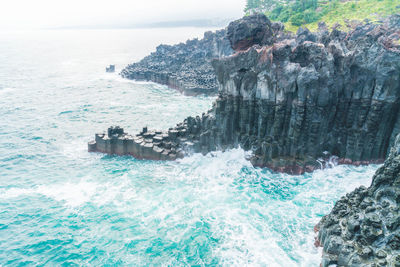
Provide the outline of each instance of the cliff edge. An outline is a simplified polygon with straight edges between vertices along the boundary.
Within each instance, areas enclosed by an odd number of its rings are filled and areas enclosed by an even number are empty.
[[[381,24],[361,23],[347,33],[336,27],[329,31],[322,22],[318,32],[314,33],[300,28],[296,35],[285,32],[282,24],[269,21],[264,15],[254,15],[232,22],[227,29],[227,37],[235,53],[228,57],[212,60],[219,86],[219,95],[211,110],[197,117],[190,117],[167,132],[145,131],[134,136],[119,132],[108,136],[104,134],[96,135],[96,141],[89,144],[89,150],[113,153],[113,142],[137,143],[137,149],[133,151],[128,145],[116,154],[130,154],[139,158],[160,159],[175,159],[193,152],[207,153],[211,151],[228,149],[239,146],[254,153],[251,160],[254,165],[268,167],[276,171],[298,174],[320,168],[324,163],[322,159],[335,155],[338,163],[355,165],[383,162],[395,137],[400,131],[400,15],[392,16]],[[107,146],[97,146],[105,142]],[[147,153],[141,152],[145,146]]]
[[[323,255],[322,266],[329,266],[333,264],[340,266],[400,266],[400,211],[399,207],[400,199],[400,135],[398,135],[394,145],[390,153],[383,166],[379,168],[373,178],[370,188],[361,187],[341,198],[335,205],[330,214],[325,216],[316,227],[319,230],[317,244],[323,247]]]

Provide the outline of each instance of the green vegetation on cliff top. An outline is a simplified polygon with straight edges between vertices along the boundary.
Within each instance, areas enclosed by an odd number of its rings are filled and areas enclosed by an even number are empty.
[[[292,31],[296,31],[300,26],[304,26],[313,31],[317,29],[319,22],[324,21],[329,27],[337,23],[345,27],[353,21],[362,21],[366,19],[373,21],[378,21],[382,18],[391,14],[400,13],[400,0],[311,0],[247,0],[247,4],[245,10],[246,14],[257,12],[264,12],[272,21],[280,21],[284,23],[287,30]]]

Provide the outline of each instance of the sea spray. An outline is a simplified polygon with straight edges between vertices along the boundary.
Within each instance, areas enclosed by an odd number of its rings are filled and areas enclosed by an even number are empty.
[[[153,162],[86,152],[86,143],[93,133],[105,129],[112,123],[117,123],[136,134],[146,123],[150,128],[165,129],[189,116],[200,114],[209,108],[214,98],[182,96],[174,90],[148,83],[139,84],[103,74],[105,65],[113,63],[122,66],[129,63],[131,59],[144,57],[148,53],[134,44],[139,40],[158,45],[158,30],[146,29],[146,36],[152,36],[152,40],[142,38],[139,31],[63,31],[41,32],[16,38],[2,35],[0,69],[2,88],[13,88],[0,96],[0,265],[72,265],[97,266],[104,265],[167,266],[208,265],[239,266],[251,265],[282,266],[318,266],[322,255],[314,246],[313,227],[323,215],[328,214],[336,200],[359,185],[369,185],[377,165],[361,167],[340,166],[299,176],[272,173],[267,169],[254,168],[246,159],[248,153],[240,149],[202,155],[196,154],[176,162]],[[76,40],[83,40],[79,46],[66,45]],[[6,49],[20,47],[19,54]],[[73,68],[61,62],[74,61]],[[35,43],[35,49],[25,44]],[[115,43],[115,39],[127,41]]]
[[[75,240],[81,240],[89,250],[71,262],[83,264],[87,258],[89,264],[99,264],[109,256],[96,257],[88,251],[98,250],[105,255],[111,255],[114,263],[134,264],[137,260],[144,265],[169,263],[174,265],[199,264],[218,264],[226,266],[260,265],[279,266],[317,266],[321,254],[313,245],[313,227],[323,214],[327,213],[338,196],[362,184],[368,185],[376,166],[362,167],[340,166],[300,176],[273,173],[265,169],[254,168],[245,158],[247,153],[240,148],[224,152],[216,152],[205,155],[197,154],[175,162],[148,162],[130,161],[135,167],[104,178],[90,175],[77,180],[23,188],[9,188],[0,192],[1,203],[19,203],[24,209],[17,209],[20,215],[9,218],[1,217],[3,223],[13,226],[19,216],[27,215],[37,207],[53,209],[52,215],[48,219],[45,211],[36,215],[43,224],[37,224],[30,220],[25,221],[22,232],[33,233],[37,231],[47,234],[56,233],[62,237],[70,236]],[[53,254],[50,246],[40,253],[43,260]],[[20,235],[16,234],[4,243],[13,244]],[[62,226],[71,223],[82,230],[78,231]],[[73,242],[65,248],[72,251],[80,245]],[[24,240],[34,246],[38,245],[33,237]],[[116,170],[120,164],[116,161],[111,163]],[[18,247],[18,253],[23,253],[24,247]]]

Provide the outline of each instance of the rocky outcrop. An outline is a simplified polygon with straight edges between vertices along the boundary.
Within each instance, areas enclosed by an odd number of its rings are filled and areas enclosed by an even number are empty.
[[[394,16],[382,24],[362,24],[348,32],[343,32],[336,28],[330,32],[321,23],[318,33],[312,33],[306,29],[300,29],[296,36],[287,36],[277,40],[271,45],[253,46],[232,56],[213,61],[218,78],[221,108],[215,112],[216,124],[228,144],[239,144],[244,148],[254,150],[252,161],[255,165],[296,173],[314,169],[316,160],[328,152],[339,157],[339,163],[364,164],[383,161],[387,153],[389,145],[399,131],[400,71],[400,52],[398,42],[400,27],[400,16]]]
[[[160,131],[148,131],[147,126],[138,134],[134,136],[125,133],[123,129],[118,126],[108,128],[107,133],[99,133],[95,135],[95,141],[89,142],[88,147],[89,152],[100,152],[109,154],[124,155],[131,155],[138,159],[159,160],[174,160],[183,157],[184,153],[181,148],[185,140],[185,139],[181,137],[178,131],[170,130],[168,133]]]
[[[334,264],[341,266],[400,266],[400,161],[400,134],[384,164],[376,173],[369,188],[361,187],[341,198],[335,205],[330,214],[324,217],[316,227],[319,230],[317,244],[323,246],[323,255],[322,266],[330,266]]]
[[[196,118],[190,117],[165,134],[169,135],[177,133],[180,139],[175,139],[176,150],[182,151],[182,155],[192,152],[206,153],[215,150],[222,150],[239,146],[254,153],[251,160],[254,165],[268,167],[276,171],[297,174],[323,167],[324,159],[334,155],[337,163],[352,164],[363,164],[383,162],[388,150],[400,128],[400,46],[398,41],[400,37],[400,16],[393,16],[382,24],[361,24],[347,33],[335,28],[329,32],[324,24],[320,24],[319,31],[314,33],[302,28],[294,35],[284,33],[282,25],[272,23],[264,16],[248,17],[232,23],[228,26],[229,39],[233,48],[238,49],[234,55],[212,61],[219,84],[219,95],[210,111]],[[147,158],[139,154],[138,158]],[[153,142],[153,147],[159,145]],[[253,34],[256,38],[249,38]]]
[[[234,21],[229,24],[227,28],[227,36],[232,48],[236,51],[241,51],[245,50],[254,45],[270,45],[280,39],[290,36],[289,33],[285,33],[283,30],[285,26],[281,23],[277,22],[271,22],[265,15],[261,14],[255,14],[257,15],[247,16],[239,20]]]
[[[166,85],[170,87],[178,90],[188,95],[205,94],[216,94],[218,89],[215,73],[211,65],[211,60],[215,58],[231,55],[233,51],[230,46],[224,30],[213,32],[206,32],[203,39],[199,40],[197,39],[189,40],[185,43],[181,43],[176,45],[161,45],[157,47],[156,51],[149,55],[139,62],[129,65],[120,73],[122,77],[130,79],[139,80],[150,81]]]

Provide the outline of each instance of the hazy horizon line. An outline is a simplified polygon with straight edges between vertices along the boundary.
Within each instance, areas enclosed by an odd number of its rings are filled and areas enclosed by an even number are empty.
[[[234,18],[225,18],[223,19],[204,19],[182,20],[172,20],[153,22],[144,23],[126,24],[118,24],[86,25],[65,26],[49,27],[41,28],[39,29],[52,30],[67,30],[90,29],[139,29],[162,28],[168,28],[191,27],[199,28],[210,27],[218,27],[225,28]]]

